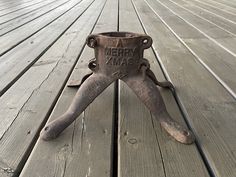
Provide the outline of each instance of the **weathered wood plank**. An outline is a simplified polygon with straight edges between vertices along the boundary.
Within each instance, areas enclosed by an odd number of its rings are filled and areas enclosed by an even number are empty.
[[[155,51],[160,57],[160,61],[168,76],[173,82],[177,89],[178,100],[190,125],[193,129],[197,137],[199,147],[200,147],[214,175],[220,177],[234,177],[236,173],[236,160],[235,156],[236,144],[236,136],[235,132],[236,126],[235,118],[236,106],[236,102],[211,74],[195,61],[194,57],[175,37],[167,27],[163,23],[160,18],[157,18],[146,4],[136,0],[135,2],[143,24],[148,34],[151,35],[154,41],[154,47]]]
[[[48,73],[49,75],[55,66],[56,68],[59,63],[61,58],[63,58],[67,51],[65,50],[71,45],[70,43],[75,39],[73,38],[78,36],[69,33],[72,31],[76,31],[74,26],[71,30],[65,32],[62,39],[60,37],[59,41],[54,44],[39,60],[39,61],[34,64],[25,75],[24,77],[21,77],[19,81],[4,95],[0,98],[1,104],[1,111],[3,111],[0,115],[8,115],[9,117],[2,118],[1,126],[0,130],[1,130],[0,136],[2,137],[14,120],[14,115],[17,115],[21,108],[28,99],[28,97],[32,94],[33,90],[37,89],[41,85],[44,80],[48,78]],[[70,55],[65,59],[70,61],[64,62],[66,66],[67,62],[69,66],[69,71],[75,61],[78,54],[69,53]],[[93,27],[96,17],[95,19],[91,19],[93,23],[89,23],[87,29],[82,31],[84,33],[78,33],[79,37],[81,35],[85,40],[85,35],[89,33],[89,29]],[[84,15],[76,23],[76,27],[81,24],[85,24],[83,20],[89,18]],[[18,92],[14,93],[17,89],[22,90],[26,90],[20,96]],[[80,50],[84,44],[84,40],[78,42],[78,47],[80,44]],[[82,14],[86,7],[86,5],[83,9],[78,10],[78,15]],[[27,78],[29,76],[33,77],[31,81]],[[27,89],[25,89],[27,82],[28,84]],[[12,111],[8,110],[13,107]],[[87,6],[91,5],[88,2]],[[37,72],[39,74],[32,74]],[[89,13],[86,10],[85,13]],[[10,95],[11,99],[8,99]],[[64,50],[61,49],[64,47]],[[65,69],[64,73],[67,70]],[[85,31],[88,30],[88,32]]]
[[[53,2],[45,7],[43,7],[33,11],[34,12],[27,13],[17,17],[16,18],[8,19],[5,22],[5,19],[2,19],[1,23],[0,21],[0,36],[1,36],[9,31],[14,30],[14,29],[23,25],[47,13],[61,5],[70,1],[71,0],[60,0],[56,2]]]
[[[91,31],[101,11],[105,1],[96,1],[51,48],[42,56],[38,62],[34,64],[26,74],[20,78],[17,82],[4,96],[0,98],[0,102],[1,108],[0,113],[1,120],[0,157],[0,176],[4,177],[8,175],[17,174],[22,167],[26,159],[42,125],[50,112],[62,89],[76,61],[78,56],[83,48],[86,37]],[[9,124],[5,121],[10,121],[14,121]]]
[[[54,50],[55,51],[61,50],[60,47],[57,50],[54,46],[53,55],[49,56],[43,60],[41,59],[36,63],[35,63],[33,68],[34,72],[39,72],[39,74],[32,74],[32,68],[29,75],[27,72],[27,76],[32,75],[34,75],[31,77],[35,77],[31,80],[36,80],[34,79],[38,78],[37,81],[35,82],[29,81],[26,76],[24,77],[26,80],[20,84],[16,83],[18,84],[12,88],[8,93],[8,94],[2,96],[0,101],[1,101],[1,111],[3,111],[1,115],[9,114],[8,115],[9,117],[2,118],[1,126],[0,131],[0,136],[2,136],[14,120],[14,116],[13,115],[20,111],[22,105],[27,101],[29,96],[33,93],[31,89],[36,89],[40,86],[41,82],[45,80],[48,76],[48,72],[45,72],[48,68],[50,72],[55,67],[56,67],[59,61],[58,59],[63,58],[63,53],[60,55],[55,54]],[[24,96],[20,95],[16,92],[17,93],[14,93],[16,89],[24,90],[26,82],[27,83],[31,83],[30,87],[24,91],[23,92]],[[18,104],[12,107],[16,108],[10,111],[8,106],[12,104],[8,101],[9,99],[9,94],[11,91],[11,99],[12,99],[16,101],[12,103],[17,103]],[[89,6],[91,2],[90,3],[84,4],[84,8],[77,9],[77,14],[73,14],[76,15],[81,15],[85,9]],[[34,67],[38,65],[41,66],[42,64],[46,68],[42,67],[43,70],[38,70],[38,67]],[[13,94],[17,97],[14,99]],[[77,57],[73,55],[72,55],[75,59]],[[83,45],[83,43],[85,41],[81,41]],[[64,34],[65,36],[68,32]],[[64,20],[68,20],[67,18]],[[41,78],[39,78],[40,74]],[[22,86],[23,88],[19,87]]]
[[[112,85],[88,107],[80,118],[72,126],[68,127],[62,135],[55,140],[50,142],[45,142],[41,140],[38,141],[26,165],[21,174],[21,177],[31,176],[35,174],[39,176],[61,176],[61,175],[70,177],[85,176],[92,176],[97,177],[106,176],[108,177],[112,175],[112,158],[111,154],[112,146],[113,108],[114,86]],[[106,5],[104,10],[93,32],[95,33],[103,31],[116,30],[117,28],[117,24],[118,6],[117,1],[109,0]],[[64,112],[70,103],[74,95],[76,90],[69,88],[65,88],[49,120],[51,121]],[[82,54],[74,72],[73,73],[71,79],[75,78],[77,79],[82,77],[88,71],[87,66],[88,60],[94,56],[93,50],[86,47],[85,51]],[[44,161],[44,163],[38,164],[38,161]]]
[[[229,0],[213,0],[214,3],[218,5],[222,5],[227,7],[231,7],[235,9],[236,9],[236,5],[235,1]]]
[[[5,35],[0,37],[0,56],[2,55],[16,46],[28,38],[44,28],[68,12],[82,2],[82,0],[72,0],[68,3],[64,4],[64,5],[59,7],[43,16],[42,17],[32,21],[31,22],[26,24],[15,30],[10,33],[5,34]]]
[[[75,7],[65,14],[60,18],[56,20],[51,24],[46,27],[42,30],[27,40],[23,42],[12,50],[0,58],[0,95],[2,95],[27,69],[52,45],[76,19],[80,17],[80,16],[93,1],[94,0],[85,0],[80,5]]]
[[[39,4],[45,1],[39,0],[35,0],[27,3],[21,4],[20,4],[11,8],[4,9],[0,10],[0,16],[2,16],[12,13],[19,11],[25,10],[26,8],[26,10],[32,6],[38,5]]]
[[[0,2],[0,6],[7,6],[12,4],[14,4],[12,5],[17,4],[17,1],[19,4],[19,1],[12,0],[4,1],[6,0],[1,0]],[[21,3],[28,2],[29,1],[33,1],[31,0],[22,0]]]
[[[128,87],[124,83],[120,83],[119,124],[119,172],[119,176],[140,177],[148,176],[149,177],[167,176],[184,177],[209,176],[204,164],[195,145],[188,146],[179,144],[178,142],[172,140],[166,133],[167,132],[161,130],[158,120],[156,120]],[[140,23],[132,5],[131,1],[120,0],[120,19],[119,23],[121,31],[129,31],[141,33],[144,33]],[[162,95],[165,101],[168,110],[174,119],[184,125],[184,122],[171,91],[160,89]],[[162,72],[151,49],[145,51],[145,58],[149,59],[151,66],[151,68],[159,80],[165,80]]]
[[[24,0],[20,1],[11,0],[7,1],[2,2],[2,0],[0,5],[0,7],[1,5],[0,10],[2,10],[13,7],[18,6],[20,4],[29,3],[30,1],[34,1],[32,0]]]
[[[2,0],[0,2],[0,6],[5,6],[17,3],[18,2],[19,4],[19,1],[11,0],[6,1]],[[22,4],[24,2],[32,1],[33,0],[22,0]]]
[[[163,19],[170,28],[184,45],[189,48],[193,54],[204,67],[211,72],[218,81],[236,98],[236,81],[234,77],[236,74],[236,70],[233,68],[236,68],[236,57],[232,55],[218,45],[214,43],[209,39],[194,28],[186,23],[182,20],[176,16],[175,16],[163,6],[155,1],[148,1],[148,2],[152,9],[156,14],[158,16]]]
[[[235,20],[236,13],[236,9],[229,6],[226,6],[223,4],[218,3],[214,1],[204,0],[205,1],[198,0],[194,0],[194,4],[198,5],[197,6],[201,5],[202,8],[206,9],[211,12],[215,13],[222,16],[222,17],[227,18],[231,20]],[[193,2],[192,0],[191,2]]]
[[[235,36],[219,28],[218,27],[200,19],[196,16],[190,13],[184,9],[180,6],[177,5],[169,0],[167,1],[159,0],[156,2],[160,5],[165,7],[175,15],[177,16],[200,32],[205,36],[221,47],[229,52],[233,55],[236,56],[236,48],[233,46],[236,46],[236,41],[230,39],[235,38]]]
[[[43,3],[39,3],[41,4],[36,6],[36,7],[29,8],[31,9],[27,11],[25,10],[22,11],[24,12],[18,11],[14,13],[11,13],[7,15],[1,16],[0,19],[0,26],[1,30],[3,28],[3,24],[4,24],[15,19],[26,16],[26,15],[31,13],[35,11],[37,12],[38,10],[42,10],[43,7],[48,6],[56,2],[58,2],[54,0],[52,1],[44,1]],[[59,2],[62,0],[57,1]]]
[[[230,33],[236,37],[236,23],[232,23],[215,15],[210,12],[206,11],[203,9],[198,7],[197,4],[193,3],[193,1],[179,0],[172,0],[172,2],[174,2],[179,5],[186,10],[195,15],[199,17],[200,19],[205,20],[214,25],[215,25],[219,28],[226,31],[226,32]],[[236,19],[236,15],[235,14],[234,19]]]

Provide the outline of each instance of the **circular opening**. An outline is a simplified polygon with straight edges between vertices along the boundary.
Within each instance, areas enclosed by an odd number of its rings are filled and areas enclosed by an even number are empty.
[[[148,43],[148,39],[143,39],[142,43],[143,41],[143,44],[147,44]]]
[[[184,129],[183,133],[185,136],[189,136],[189,132],[185,130]]]
[[[124,32],[110,32],[106,33],[102,33],[99,35],[110,37],[117,37],[128,38],[137,37],[138,35],[134,33]]]
[[[90,43],[94,42],[95,40],[96,39],[92,38],[90,39]]]
[[[90,64],[89,62],[89,68],[92,69],[96,68],[96,63],[95,62],[91,62]]]
[[[93,48],[95,45],[96,40],[94,38],[90,38],[89,41],[90,44]]]

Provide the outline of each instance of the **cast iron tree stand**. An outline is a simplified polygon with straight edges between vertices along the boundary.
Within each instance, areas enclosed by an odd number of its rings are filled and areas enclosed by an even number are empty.
[[[161,125],[173,138],[182,143],[186,144],[190,144],[194,142],[194,137],[191,131],[184,128],[172,119],[168,113],[159,91],[156,85],[167,88],[174,89],[173,85],[169,82],[158,82],[150,67],[148,60],[143,58],[144,49],[149,48],[152,44],[152,40],[150,36],[140,34],[125,32],[108,32],[88,36],[87,41],[87,45],[95,50],[95,59],[90,60],[88,67],[92,70],[92,74],[85,75],[81,82],[80,87],[67,111],[60,117],[46,125],[42,131],[40,136],[45,140],[50,140],[55,138],[78,117],[97,96],[102,92],[112,83],[118,79],[120,79],[126,83],[135,93],[144,104],[159,121]]]

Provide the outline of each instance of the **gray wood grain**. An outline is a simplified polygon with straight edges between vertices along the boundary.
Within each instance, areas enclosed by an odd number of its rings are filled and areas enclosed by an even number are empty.
[[[207,12],[209,14],[213,13],[212,14],[212,15],[215,14],[219,15],[224,18],[234,21],[235,21],[236,13],[236,9],[229,6],[225,6],[224,4],[217,3],[216,1],[212,1],[206,0],[207,1],[195,0],[191,0],[193,1],[188,1],[192,4],[193,4],[203,11]]]
[[[71,177],[84,176],[90,176],[99,177],[104,176],[108,177],[112,175],[111,172],[112,158],[111,154],[112,148],[112,133],[113,121],[114,85],[112,85],[102,93],[84,112],[76,122],[65,130],[62,135],[55,140],[50,142],[38,141],[26,165],[21,174],[21,177],[25,177],[34,175],[37,176],[59,176]],[[95,33],[103,31],[115,30],[117,29],[118,1],[108,0],[104,10],[93,32]],[[64,90],[52,114],[48,120],[51,121],[64,112],[70,103],[77,89],[72,89],[67,87]],[[70,79],[81,78],[88,71],[87,66],[88,61],[94,56],[93,50],[86,47],[80,58]],[[44,162],[39,164],[38,161]]]
[[[155,2],[159,3],[158,4],[165,7],[167,12],[169,11],[180,18],[200,32],[205,36],[210,39],[218,45],[223,47],[222,48],[227,50],[227,51],[232,53],[232,55],[236,56],[236,48],[234,47],[236,44],[235,40],[230,40],[230,39],[235,38],[235,36],[229,33],[206,21],[204,21],[200,19],[196,16],[190,13],[184,9],[172,2],[168,0],[168,1],[159,0]],[[229,39],[229,40],[228,42],[225,42],[225,39]]]
[[[2,7],[15,6],[19,4],[17,3],[25,3],[33,0],[23,0],[19,2],[20,1],[11,0],[7,0],[9,1],[1,1],[0,3],[0,7]]]
[[[81,6],[77,6],[67,13],[60,18],[55,21],[33,36],[16,47],[12,50],[0,58],[0,96],[28,69],[34,62],[36,62],[41,55],[50,48],[50,47],[64,32],[76,19],[80,17],[80,16],[86,9],[90,4],[94,2],[93,0],[86,0],[79,5]]]
[[[20,5],[21,4],[29,3],[34,0],[23,0],[19,2],[20,1],[10,0],[8,1],[1,1],[0,4],[1,8],[0,6],[0,10],[11,8],[13,8]]]
[[[1,30],[4,26],[2,25],[10,21],[17,19],[21,17],[21,18],[31,14],[33,14],[40,10],[44,9],[47,6],[53,6],[51,5],[56,4],[54,5],[55,7],[57,3],[55,2],[61,2],[59,1],[61,0],[57,1],[53,0],[55,1],[46,1],[43,3],[42,3],[34,8],[30,9],[29,11],[25,11],[20,13],[19,12],[15,13],[11,13],[5,16],[0,17],[0,26]]]
[[[0,7],[13,6],[17,5],[19,2],[20,1],[11,0],[7,0],[9,1],[1,1],[0,3]],[[22,3],[31,1],[33,0],[21,0],[23,1],[19,3]]]
[[[43,2],[42,0],[33,0],[35,1],[31,1],[23,4],[19,4],[18,6],[13,6],[15,7],[0,10],[0,16],[3,16],[7,14],[13,13],[19,11],[27,10],[27,9],[32,7],[33,6],[37,5]]]
[[[43,16],[42,17],[32,21],[29,23],[15,30],[0,37],[0,57],[5,52],[13,48],[20,43],[29,37],[47,26],[57,19],[64,15],[65,13],[69,11],[81,2],[81,0],[71,0],[70,2],[59,7]],[[85,0],[85,4],[86,2],[86,0]]]
[[[216,7],[216,6],[229,12],[231,12],[235,13],[236,8],[236,4],[235,1],[227,0],[219,0],[221,1],[217,0],[207,0],[203,2],[206,2]],[[198,0],[202,2],[204,1],[200,0]]]
[[[207,0],[203,2],[204,1],[198,0],[196,0],[200,3],[207,5],[207,7],[206,8],[211,11],[213,9],[217,11],[214,11],[218,13],[218,10],[223,11],[227,14],[235,14],[236,9],[231,6],[229,6],[225,3],[221,3],[213,0]],[[208,8],[209,5],[212,8]],[[226,16],[227,18],[227,15]]]
[[[165,68],[166,73],[177,88],[178,99],[181,106],[189,123],[193,129],[198,139],[198,143],[209,165],[215,176],[224,177],[234,177],[236,174],[236,167],[235,169],[236,161],[235,155],[236,145],[235,137],[236,121],[235,123],[236,102],[220,84],[215,80],[211,74],[200,65],[196,61],[193,55],[180,43],[166,26],[162,22],[159,18],[155,17],[149,7],[145,3],[135,0],[136,5],[142,22],[145,27],[148,34],[152,36],[154,43],[155,52],[160,56],[161,65]]]
[[[153,10],[169,27],[181,41],[187,47],[191,50],[192,54],[196,56],[199,62],[203,64],[207,69],[215,75],[216,79],[230,91],[232,95],[236,95],[236,81],[234,77],[236,74],[236,57],[231,54],[218,45],[195,29],[176,16],[175,16],[163,6],[159,3],[155,1],[148,0],[148,2],[153,9]],[[226,40],[235,40],[229,38]]]
[[[0,160],[0,176],[4,177],[8,175],[17,174],[24,163],[38,134],[42,124],[48,116],[64,86],[65,83],[75,63],[83,48],[87,36],[91,31],[105,2],[103,1],[96,1],[71,27],[40,59],[38,62],[34,64],[26,74],[20,78],[17,82],[4,96],[0,98],[1,104],[0,117],[1,121]],[[73,94],[75,90],[71,90]]]
[[[187,10],[191,13],[199,17],[199,18],[215,25],[229,33],[232,33],[236,38],[236,23],[232,23],[229,21],[226,20],[236,21],[232,19],[236,19],[236,14],[234,15],[230,15],[234,18],[231,19],[231,18],[228,19],[224,17],[222,19],[221,12],[218,8],[217,14],[216,12],[217,15],[216,15],[210,11],[204,9],[199,6],[195,2],[195,1],[177,0],[172,0],[172,2],[174,2],[179,5],[183,8]],[[206,6],[205,4],[204,8]],[[220,16],[217,16],[218,14]]]
[[[124,83],[120,83],[119,115],[119,176],[124,177],[124,176],[137,177],[161,177],[165,176],[174,177],[184,177],[209,176],[204,164],[195,145],[188,146],[180,144],[169,137],[161,128],[157,119],[153,117],[143,104],[138,99],[135,95]],[[140,23],[133,7],[131,1],[120,0],[120,31],[129,31],[141,33],[144,33]],[[174,119],[184,125],[184,122],[171,91],[163,89],[160,90],[168,110]],[[156,59],[151,49],[145,50],[145,56],[150,62],[151,68],[159,80],[163,81],[165,79]]]

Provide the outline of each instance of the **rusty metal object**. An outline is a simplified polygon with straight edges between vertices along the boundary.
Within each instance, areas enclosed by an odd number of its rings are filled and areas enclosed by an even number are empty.
[[[181,143],[190,144],[194,142],[194,135],[189,131],[181,126],[171,118],[167,111],[159,91],[156,85],[174,90],[174,86],[169,82],[159,82],[151,70],[148,60],[143,58],[144,49],[149,48],[152,44],[152,40],[150,36],[126,32],[109,32],[107,33],[102,33],[88,36],[87,41],[87,45],[95,50],[95,58],[90,61],[88,66],[92,71],[92,73],[85,76],[82,80],[80,84],[76,83],[70,85],[73,86],[80,86],[80,87],[68,110],[60,117],[46,125],[46,126],[41,133],[41,137],[45,140],[49,140],[55,138],[79,116],[93,100],[113,82],[118,79],[123,80],[135,93],[146,106],[159,121],[162,127],[175,139]]]

